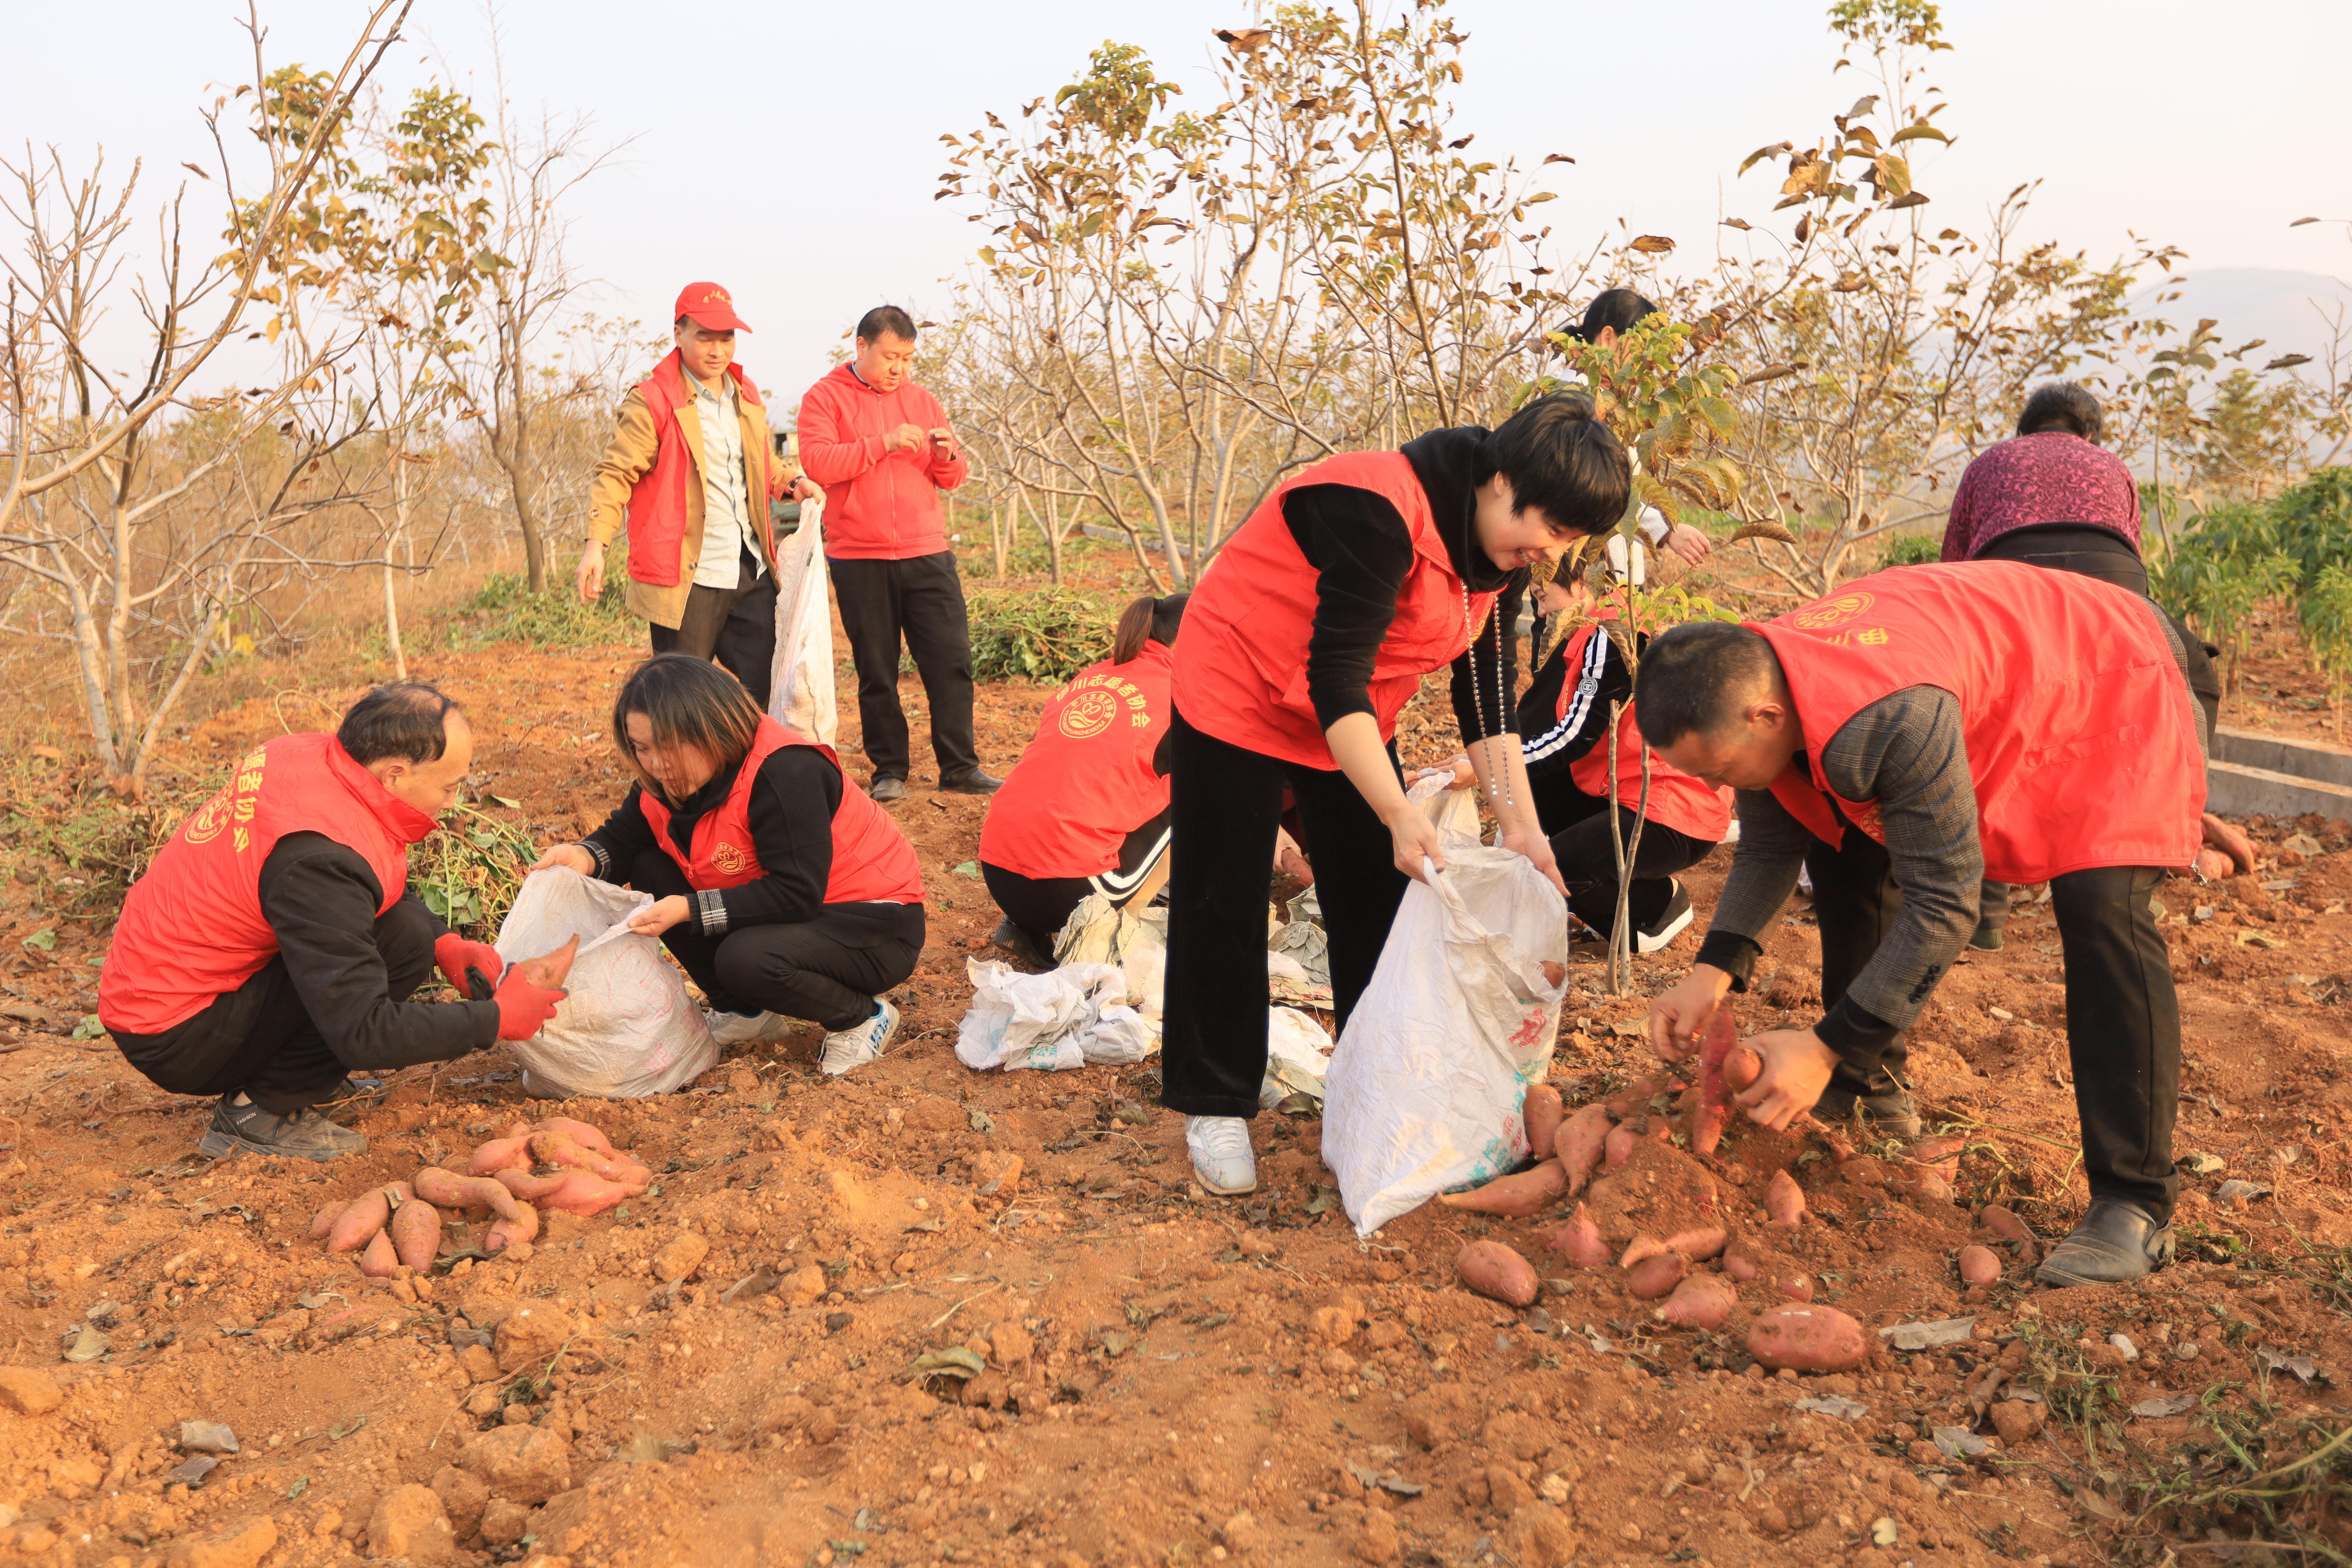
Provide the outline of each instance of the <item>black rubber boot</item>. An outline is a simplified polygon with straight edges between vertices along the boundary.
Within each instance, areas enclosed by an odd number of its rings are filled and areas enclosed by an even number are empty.
[[[2036,1270],[2037,1279],[2057,1288],[2131,1282],[2172,1260],[2175,1249],[2173,1229],[2138,1206],[2122,1199],[2097,1198],[2068,1237],[2054,1247]]]
[[[991,935],[992,943],[1003,949],[1022,963],[1042,970],[1055,967],[1050,954],[1040,950],[1038,945],[1024,930],[1007,919],[1001,921]]]
[[[209,1127],[198,1142],[199,1152],[215,1158],[226,1158],[245,1150],[269,1156],[306,1159],[321,1162],[365,1151],[367,1141],[362,1134],[334,1123],[315,1107],[281,1117],[255,1103],[233,1105],[234,1094],[219,1100]]]
[[[1871,1135],[1878,1137],[1916,1138],[1923,1128],[1916,1106],[1909,1092],[1898,1087],[1880,1092],[1860,1095],[1833,1086],[1825,1090],[1811,1112],[1816,1121],[1833,1126],[1849,1121],[1858,1110]]]

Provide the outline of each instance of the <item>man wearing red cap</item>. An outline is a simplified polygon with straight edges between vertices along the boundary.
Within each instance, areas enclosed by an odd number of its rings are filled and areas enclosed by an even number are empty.
[[[735,674],[763,709],[768,702],[774,647],[775,592],[768,500],[785,492],[803,500],[824,493],[807,479],[791,474],[773,456],[767,416],[758,391],[733,360],[736,332],[751,330],[736,314],[725,289],[699,281],[680,291],[674,310],[676,349],[624,401],[614,437],[598,465],[591,486],[589,533],[577,576],[582,601],[592,602],[603,589],[604,549],[627,521],[625,605],[649,623],[652,650],[712,658]]]

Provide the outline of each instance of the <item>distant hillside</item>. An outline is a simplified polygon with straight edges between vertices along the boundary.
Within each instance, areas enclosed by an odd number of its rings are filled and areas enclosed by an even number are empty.
[[[2266,339],[2265,348],[2246,359],[2254,367],[2281,353],[2298,352],[2316,357],[2326,342],[2329,329],[2315,305],[2346,307],[2347,323],[2352,323],[2352,287],[2323,274],[2272,268],[2217,268],[2188,273],[2161,286],[2145,289],[2132,298],[2135,310],[2155,310],[2184,330],[2202,317],[2216,318],[2225,351],[2253,338]],[[2153,303],[2156,295],[2178,288],[2182,297],[2158,307]]]

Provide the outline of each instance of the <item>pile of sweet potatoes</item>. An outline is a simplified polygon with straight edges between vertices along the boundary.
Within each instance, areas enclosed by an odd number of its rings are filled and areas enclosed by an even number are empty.
[[[440,1249],[444,1211],[472,1212],[492,1220],[481,1244],[492,1255],[537,1237],[541,1210],[558,1209],[585,1217],[602,1212],[647,1190],[652,1177],[646,1165],[615,1152],[600,1130],[575,1120],[552,1116],[531,1127],[517,1121],[503,1136],[475,1150],[463,1174],[437,1165],[422,1166],[411,1181],[388,1183],[352,1199],[330,1204],[316,1215],[310,1232],[334,1254],[361,1253],[361,1273],[371,1278],[394,1278],[404,1268],[413,1272],[429,1271]]]

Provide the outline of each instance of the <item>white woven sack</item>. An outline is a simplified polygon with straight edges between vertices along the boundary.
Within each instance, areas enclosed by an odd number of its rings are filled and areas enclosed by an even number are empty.
[[[1359,1235],[1367,1235],[1439,1194],[1483,1183],[1511,1169],[1528,1155],[1522,1108],[1527,1087],[1548,1077],[1566,982],[1568,939],[1566,901],[1525,856],[1448,834],[1445,870],[1409,884],[1373,975],[1332,1056],[1327,1076],[1322,1149]]]
[[[832,745],[836,744],[838,726],[829,600],[829,574],[823,548],[823,500],[802,501],[801,521],[777,555],[776,648],[772,657],[770,715],[794,733]]]
[[[648,897],[561,867],[530,874],[499,930],[496,947],[506,963],[542,956],[576,935],[582,942],[565,985],[569,994],[540,1034],[509,1047],[524,1068],[524,1091],[536,1098],[635,1097],[671,1092],[714,1066],[719,1051],[678,972],[664,959],[657,940],[629,931],[627,919],[654,901]]]

